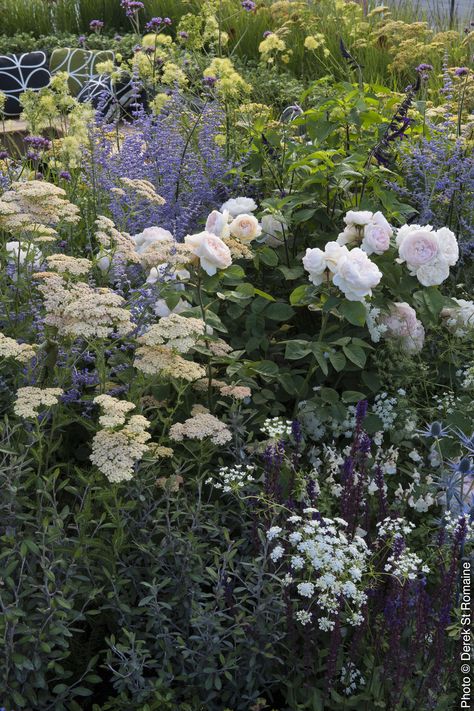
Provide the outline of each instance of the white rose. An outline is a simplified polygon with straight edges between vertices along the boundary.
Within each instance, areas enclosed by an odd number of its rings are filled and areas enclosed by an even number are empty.
[[[132,237],[136,246],[135,251],[140,254],[144,253],[151,244],[158,242],[170,241],[174,242],[174,238],[171,232],[162,228],[156,226],[152,226],[144,229],[142,232],[137,234]]]
[[[303,265],[305,269],[309,274],[309,280],[315,285],[319,285],[324,281],[325,273],[327,268],[325,254],[320,248],[308,248],[304,257],[303,258]]]
[[[222,239],[227,237],[230,235],[229,222],[229,213],[227,209],[222,212],[220,212],[214,209],[209,215],[206,222],[205,229],[206,231],[214,234]]]
[[[336,241],[339,245],[343,245],[355,243],[356,244],[360,241],[361,233],[360,228],[353,225],[349,225],[344,228],[343,232],[339,233]]]
[[[371,220],[373,216],[373,213],[369,211],[355,211],[349,210],[343,219],[347,226],[354,225],[360,227],[367,225]]]
[[[232,264],[232,260],[230,251],[227,245],[218,237],[205,231],[198,234],[186,236],[184,241],[191,246],[194,254],[199,257],[201,266],[206,273],[211,276],[217,273],[217,269],[224,269]]]
[[[381,212],[376,212],[369,223],[364,228],[364,234],[361,245],[361,248],[369,255],[373,253],[380,255],[389,249],[390,245],[390,239],[393,234],[393,230]]]
[[[456,264],[459,258],[459,246],[455,235],[448,227],[444,227],[437,230],[437,234],[440,256],[450,267]]]
[[[326,244],[324,252],[327,267],[331,272],[335,272],[338,267],[339,261],[344,258],[349,254],[349,250],[344,246],[339,245],[336,241],[331,241]]]
[[[274,247],[278,247],[282,245],[284,241],[283,232],[283,223],[277,219],[272,215],[264,215],[261,219],[261,225],[264,236],[263,242],[268,245]]]
[[[417,269],[424,265],[434,262],[438,257],[439,252],[437,236],[430,226],[422,227],[415,225],[411,225],[412,229],[404,235],[400,241],[400,231],[397,237],[397,242],[399,245],[399,253],[400,261],[406,263],[411,272],[416,273]]]
[[[354,248],[338,259],[336,272],[333,278],[333,282],[344,294],[346,298],[351,301],[362,301],[366,296],[370,296],[374,287],[378,285],[382,277],[382,274],[376,265],[368,258],[366,253],[359,248]]]
[[[230,232],[232,236],[244,243],[249,243],[262,233],[262,229],[257,220],[253,215],[246,214],[243,214],[236,216],[230,225]]]
[[[161,318],[165,318],[172,314],[179,314],[189,308],[189,304],[181,298],[174,308],[170,310],[166,303],[166,299],[159,299],[155,302],[154,311],[155,315]]]
[[[253,199],[244,197],[238,197],[227,201],[221,206],[220,211],[223,212],[227,210],[233,218],[241,214],[252,212],[257,209],[257,205]]]
[[[427,287],[430,286],[439,285],[449,277],[449,267],[447,263],[436,259],[434,262],[420,267],[416,270],[416,276],[418,280],[422,285]]]

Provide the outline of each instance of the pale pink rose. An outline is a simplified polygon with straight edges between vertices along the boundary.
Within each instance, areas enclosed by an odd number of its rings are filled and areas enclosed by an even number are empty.
[[[230,232],[233,237],[244,243],[249,243],[262,233],[262,229],[257,220],[253,215],[245,214],[240,214],[230,223]]]
[[[327,268],[325,254],[320,248],[308,248],[304,257],[303,258],[303,265],[305,269],[309,274],[309,280],[315,285],[320,285],[324,281]]]
[[[374,287],[378,285],[382,277],[382,274],[376,265],[370,260],[365,252],[359,248],[354,248],[338,260],[336,271],[333,278],[333,282],[344,294],[349,301],[362,301],[366,296],[370,296]]]
[[[416,312],[407,302],[398,302],[392,304],[388,315],[381,317],[380,322],[387,327],[384,337],[390,340],[394,340],[398,341],[402,349],[410,353],[415,353],[420,352],[424,344],[425,332],[424,327],[417,317]]]
[[[230,251],[227,245],[218,237],[206,231],[197,234],[186,236],[184,241],[191,246],[194,254],[199,258],[202,269],[210,276],[215,275],[218,269],[224,269],[232,264],[232,260]]]
[[[393,230],[381,212],[376,212],[369,223],[364,228],[364,236],[360,247],[369,255],[373,253],[380,255],[389,249],[390,245],[390,240],[393,234]]]
[[[223,213],[216,210],[213,210],[208,216],[205,227],[206,231],[214,234],[222,239],[223,238],[229,237],[230,233],[229,224],[229,213],[226,209]]]
[[[345,257],[349,254],[349,250],[344,246],[339,245],[336,241],[331,241],[326,244],[324,252],[327,267],[331,272],[335,272],[337,270],[339,261]]]
[[[401,261],[406,262],[409,269],[415,271],[420,267],[436,260],[438,253],[438,241],[436,237],[436,233],[420,228],[419,230],[413,231],[404,238],[399,247],[399,256]]]

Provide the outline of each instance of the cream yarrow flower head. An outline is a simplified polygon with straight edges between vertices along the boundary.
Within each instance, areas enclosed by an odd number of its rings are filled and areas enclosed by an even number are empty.
[[[183,423],[176,423],[170,429],[169,435],[172,440],[177,441],[181,441],[186,438],[191,439],[202,440],[208,437],[215,445],[222,445],[228,442],[232,439],[232,434],[225,424],[211,414],[206,412],[204,413],[199,413],[188,419]]]
[[[4,335],[5,334],[0,333],[0,358],[12,358],[20,363],[26,363],[36,356],[36,352],[34,347],[25,343],[20,344],[15,340]]]
[[[141,345],[136,349],[134,365],[137,369],[149,375],[159,375],[163,377],[170,378],[192,382],[200,379],[204,377],[206,373],[205,368],[199,364],[184,358],[176,352],[164,345],[149,346],[147,345]]]
[[[35,274],[36,278],[42,280],[37,289],[43,294],[46,315],[44,320],[45,324],[56,327],[60,336],[94,338],[92,337],[104,338],[115,332],[122,336],[128,334],[133,328],[130,312],[124,308],[125,300],[120,296],[108,288],[94,288],[83,282],[73,283],[66,282],[60,275],[49,272]]]
[[[147,346],[165,345],[169,348],[177,351],[181,353],[187,353],[195,345],[197,341],[205,332],[205,323],[200,319],[183,317],[178,314],[171,314],[164,318],[162,318],[137,340]]]
[[[0,227],[11,232],[26,230],[34,231],[36,225],[54,226],[63,223],[76,224],[79,220],[79,209],[67,200],[65,191],[54,184],[39,180],[33,180],[22,182],[13,182],[10,189],[2,194],[0,198]]]
[[[92,267],[92,262],[85,258],[73,257],[61,253],[55,254],[46,257],[46,261],[50,269],[61,274],[68,274],[74,276],[81,276],[87,274]]]
[[[59,388],[47,388],[43,389],[38,387],[28,386],[19,389],[16,394],[16,400],[13,408],[16,415],[25,418],[36,418],[40,413],[40,408],[45,407],[50,407],[58,403],[60,397],[64,391]]]
[[[99,405],[104,414],[100,416],[99,423],[105,428],[113,428],[124,424],[125,422],[127,413],[136,408],[133,403],[127,401],[121,400],[106,394],[102,394],[94,398],[93,402],[98,405]]]

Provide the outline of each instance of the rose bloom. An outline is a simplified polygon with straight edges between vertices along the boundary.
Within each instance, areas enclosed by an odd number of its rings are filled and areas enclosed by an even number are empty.
[[[381,212],[376,212],[369,223],[364,227],[361,248],[369,255],[373,253],[380,255],[389,249],[390,245],[390,240],[393,234],[393,230]]]
[[[346,214],[344,218],[343,218],[346,225],[353,225],[361,227],[367,225],[371,220],[373,216],[373,213],[369,211],[355,211],[350,210]]]
[[[283,223],[277,219],[272,215],[264,215],[261,219],[261,226],[264,237],[262,241],[266,244],[273,247],[278,247],[282,245],[284,241],[283,234]]]
[[[224,269],[232,264],[231,252],[226,244],[218,237],[210,232],[205,231],[195,235],[187,235],[184,241],[191,246],[193,252],[200,260],[200,264],[203,270],[210,276],[215,275],[218,269]]]
[[[227,201],[221,206],[220,211],[223,212],[227,210],[233,218],[239,215],[255,211],[257,209],[257,205],[253,199],[244,197],[238,197]]]
[[[331,241],[326,244],[324,252],[327,267],[332,273],[336,272],[339,263],[341,259],[345,258],[349,253],[347,247],[341,245],[334,241]]]
[[[152,226],[144,229],[141,233],[137,234],[132,237],[136,246],[136,250],[139,254],[144,253],[149,246],[155,242],[174,241],[174,238],[171,232],[162,228],[156,226]]]
[[[234,219],[230,225],[230,232],[232,236],[244,243],[249,243],[262,233],[262,229],[257,220],[253,215],[245,214],[241,214]]]
[[[327,268],[325,254],[320,248],[308,248],[304,257],[303,258],[303,265],[305,269],[309,274],[309,279],[315,286],[320,285],[324,281]]]
[[[415,311],[407,302],[396,302],[391,305],[388,315],[383,316],[379,321],[387,327],[384,337],[390,340],[398,340],[402,348],[410,353],[415,353],[421,351],[424,343],[425,332],[422,324],[418,319]]]
[[[333,280],[334,284],[341,290],[349,301],[362,301],[366,296],[370,296],[374,287],[378,285],[382,277],[382,273],[374,263],[370,260],[365,252],[359,248],[354,248],[339,258]],[[345,249],[343,246],[339,249]]]
[[[214,209],[209,215],[206,222],[205,229],[206,231],[214,234],[222,239],[230,236],[229,221],[229,213],[227,209],[222,212],[220,212]]]
[[[447,228],[442,228],[436,232],[432,226],[406,225],[398,230],[396,241],[399,249],[399,263],[405,262],[411,274],[416,277],[423,286],[440,285],[449,275],[449,267],[455,264],[459,257],[459,250],[456,238],[453,232]]]

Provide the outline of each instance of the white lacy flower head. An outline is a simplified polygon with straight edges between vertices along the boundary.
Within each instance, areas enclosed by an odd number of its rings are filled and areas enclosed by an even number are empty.
[[[253,212],[257,209],[257,205],[253,199],[244,197],[240,197],[227,200],[221,207],[219,211],[224,212],[226,209],[233,218],[241,214]]]
[[[206,221],[205,228],[206,231],[213,234],[222,239],[228,238],[230,235],[229,222],[230,214],[228,210],[224,210],[223,212],[213,210],[209,215]]]
[[[182,423],[176,423],[170,428],[169,435],[170,439],[177,441],[182,441],[186,438],[191,439],[201,440],[209,438],[211,442],[217,445],[224,445],[232,439],[232,434],[226,425],[213,415],[207,412],[199,412]]]
[[[35,357],[36,353],[35,347],[25,343],[19,343],[15,340],[0,333],[0,358],[12,358],[18,362],[23,364],[28,362]]]
[[[338,235],[337,243],[341,245],[351,244],[360,245],[361,249],[369,255],[374,253],[379,255],[385,252],[390,246],[390,240],[393,235],[393,230],[381,212],[373,213],[369,211],[349,211],[344,218],[346,225],[343,232]]]
[[[391,305],[388,315],[384,315],[380,317],[380,322],[387,328],[384,334],[384,338],[398,341],[404,350],[410,353],[417,353],[422,350],[424,344],[425,332],[424,327],[417,317],[416,312],[410,305],[405,302],[396,302]]]
[[[224,269],[228,267],[232,264],[232,260],[231,253],[228,246],[218,237],[211,233],[205,231],[198,234],[185,236],[185,244],[191,247],[192,251],[200,260],[200,264],[203,270],[210,276],[215,275],[218,269]]]
[[[142,232],[135,235],[132,238],[136,245],[135,249],[137,253],[141,254],[145,252],[149,246],[157,242],[174,242],[174,238],[171,232],[160,227],[152,226],[144,229]]]
[[[245,244],[249,243],[258,237],[262,233],[262,229],[256,218],[252,215],[243,213],[234,218],[230,225],[230,231],[231,235]]]
[[[31,386],[19,388],[16,394],[16,399],[13,408],[16,415],[25,418],[36,418],[40,413],[40,407],[51,407],[59,402],[59,397],[63,394],[63,390],[59,388],[42,388]]]
[[[449,277],[449,267],[455,265],[459,258],[459,250],[457,241],[453,232],[445,227],[435,231],[431,225],[405,225],[398,230],[396,240],[399,252],[398,263],[406,263],[411,275],[415,276],[423,286],[439,285]]]
[[[459,337],[463,337],[467,335],[468,332],[474,330],[474,302],[462,299],[452,298],[457,303],[458,307],[445,307],[441,312],[441,317],[444,319],[446,326],[450,332]]]
[[[371,296],[373,288],[377,286],[382,278],[382,273],[376,265],[370,260],[365,252],[359,248],[354,248],[338,260],[336,273],[334,273],[333,282],[344,294],[345,298],[351,301],[363,301],[365,297]]]
[[[368,572],[370,551],[364,540],[357,533],[353,538],[349,538],[346,532],[348,523],[340,518],[322,518],[316,508],[309,507],[303,510],[303,516],[290,516],[287,520],[287,526],[270,529],[267,535],[268,539],[276,542],[278,549],[278,559],[282,559],[284,577],[282,581],[285,586],[285,577],[290,576],[300,599],[298,603],[318,610],[318,623],[321,629],[332,629],[335,617],[339,614],[343,622],[353,626],[358,626],[364,621],[362,610],[367,600],[367,596],[364,590],[364,573]],[[296,612],[295,616],[298,621],[300,616]],[[285,570],[285,562],[289,569]]]

